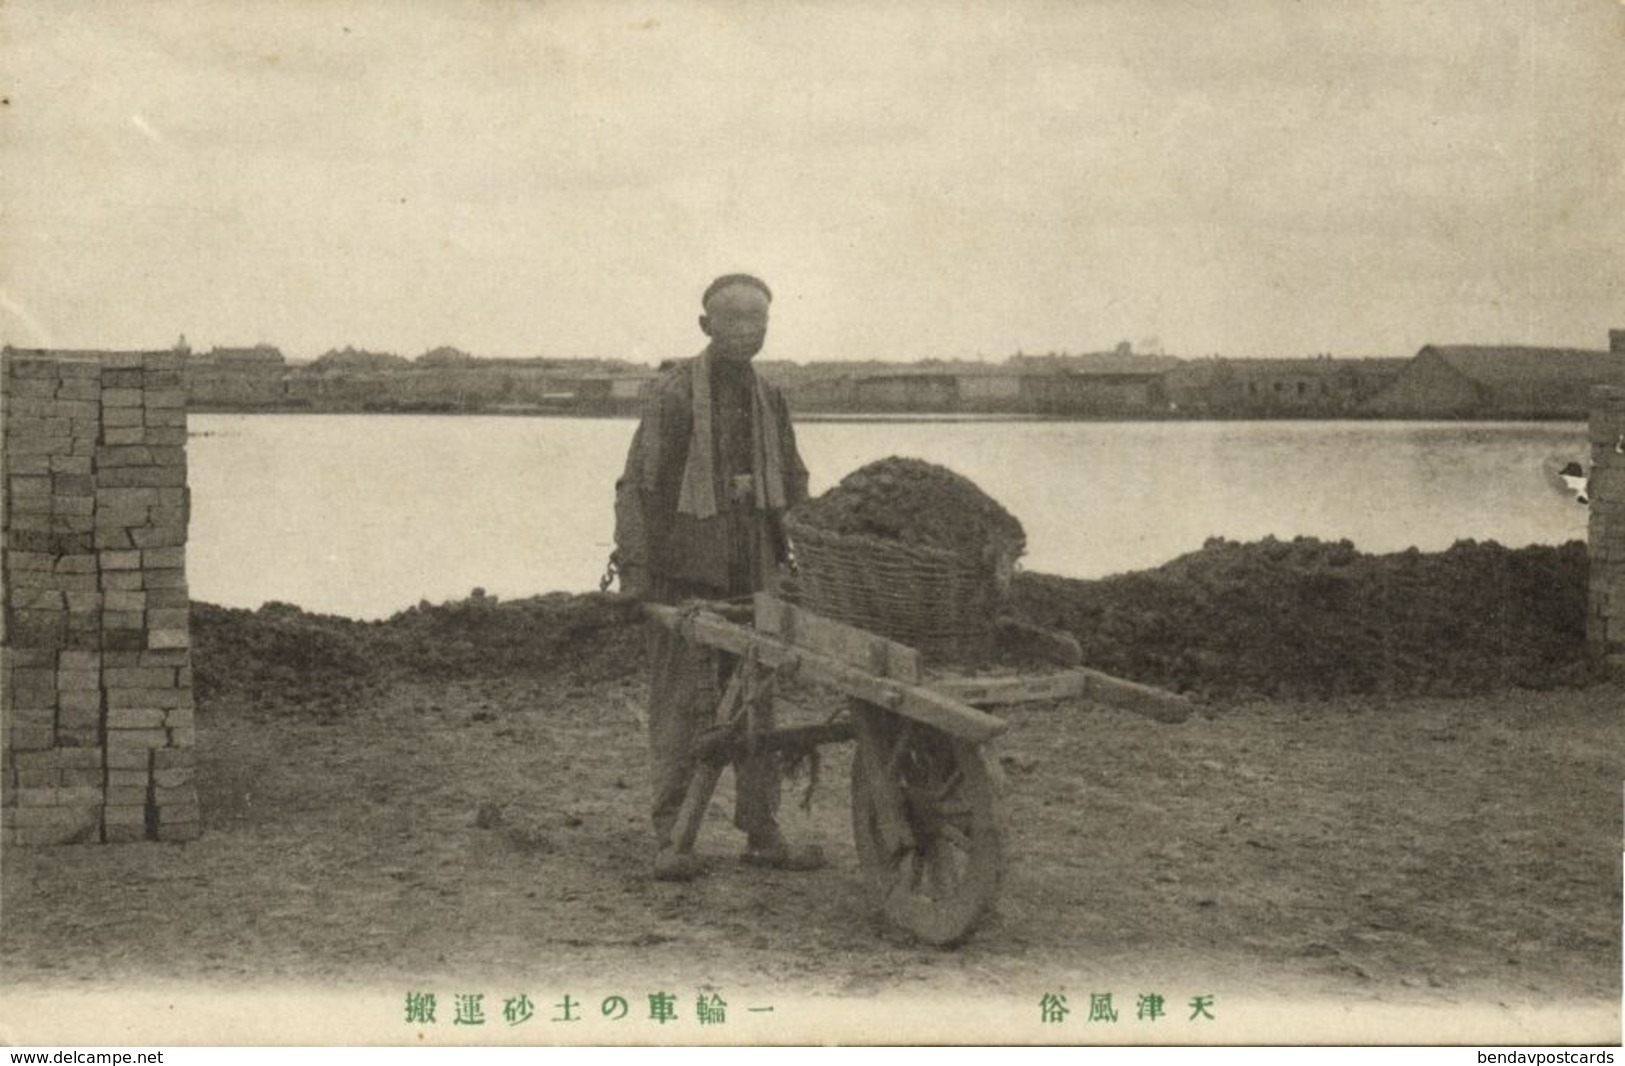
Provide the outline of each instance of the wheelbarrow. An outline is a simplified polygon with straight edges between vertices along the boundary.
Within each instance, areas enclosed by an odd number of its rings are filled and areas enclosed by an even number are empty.
[[[859,862],[888,919],[925,942],[942,945],[957,944],[972,932],[997,897],[1005,862],[1000,772],[987,747],[1009,724],[985,708],[1030,701],[1078,698],[1128,709],[1166,722],[1184,721],[1193,706],[1182,696],[1077,666],[1071,638],[1008,622],[1005,631],[1048,649],[1061,668],[1047,672],[995,676],[928,673],[917,649],[828,618],[764,592],[745,605],[695,601],[678,606],[645,604],[648,617],[693,643],[737,658],[737,664],[722,693],[714,726],[701,732],[695,744],[699,765],[673,831],[678,850],[691,851],[723,767],[740,751],[808,751],[827,744],[855,741],[851,787],[854,840]],[[816,683],[846,695],[845,708],[827,721],[765,730],[754,729],[754,711],[790,681]]]

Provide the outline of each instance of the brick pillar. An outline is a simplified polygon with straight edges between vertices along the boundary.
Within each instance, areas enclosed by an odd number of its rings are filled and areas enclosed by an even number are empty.
[[[1592,390],[1589,429],[1592,462],[1588,494],[1590,499],[1588,532],[1589,560],[1587,622],[1587,645],[1594,660],[1607,667],[1612,676],[1625,677],[1625,388],[1597,387]]]
[[[5,511],[0,566],[4,574],[4,720],[0,722],[0,839],[9,844],[194,839],[199,832],[199,811],[193,781],[193,713],[184,553],[189,510],[186,483],[184,396],[177,353],[77,353],[7,350],[0,369],[5,427],[0,466]]]

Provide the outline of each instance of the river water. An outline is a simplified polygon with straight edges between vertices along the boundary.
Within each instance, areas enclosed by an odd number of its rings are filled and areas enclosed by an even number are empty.
[[[1460,538],[1493,539],[1512,547],[1585,538],[1586,513],[1553,475],[1565,461],[1586,459],[1585,427],[1579,423],[1163,422],[1109,423],[1001,422],[806,422],[797,431],[816,494],[862,463],[890,455],[915,456],[948,466],[974,480],[1022,520],[1028,533],[1027,569],[1087,578],[1151,567],[1198,548],[1210,535],[1242,540],[1302,535],[1350,540],[1363,551],[1440,550]],[[359,618],[380,618],[415,603],[463,597],[477,586],[502,597],[595,588],[611,544],[613,488],[635,425],[631,420],[387,415],[193,415],[189,450],[193,504],[188,561],[193,597],[221,605],[255,607],[270,599]]]

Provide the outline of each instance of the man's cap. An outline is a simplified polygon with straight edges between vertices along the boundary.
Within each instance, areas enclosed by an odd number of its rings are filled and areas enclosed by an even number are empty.
[[[771,304],[773,296],[771,290],[765,282],[752,275],[738,273],[721,276],[711,282],[702,295],[702,307],[708,305],[713,296],[722,290],[735,285],[746,285],[757,289],[765,295]]]

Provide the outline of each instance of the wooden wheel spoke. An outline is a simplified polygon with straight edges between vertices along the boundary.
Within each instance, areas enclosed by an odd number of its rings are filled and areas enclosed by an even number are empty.
[[[912,725],[906,722],[899,730],[893,742],[892,749],[888,755],[885,777],[889,780],[896,780],[905,758],[909,754],[912,735]]]
[[[933,789],[918,784],[905,781],[901,783],[899,789],[908,804],[912,807],[917,807],[921,809],[931,809],[937,807],[937,798]]]
[[[911,891],[919,887],[922,874],[926,865],[922,860],[920,852],[913,849],[906,854],[903,886]]]
[[[885,858],[885,865],[889,874],[894,878],[901,877],[911,851],[900,851]]]
[[[891,716],[858,733],[861,755],[854,760],[854,821],[860,861],[883,900],[887,917],[926,941],[938,944],[956,943],[969,933],[995,897],[999,886],[1002,851],[996,796],[982,753],[973,746],[932,728]],[[902,821],[895,843],[889,844],[881,819],[891,817]]]
[[[932,798],[937,801],[945,800],[948,796],[956,793],[964,782],[964,772],[962,768],[955,768],[951,774],[932,789]]]
[[[951,856],[941,849],[934,849],[928,862],[928,884],[934,899],[942,900],[948,897],[956,886],[958,879]]]

